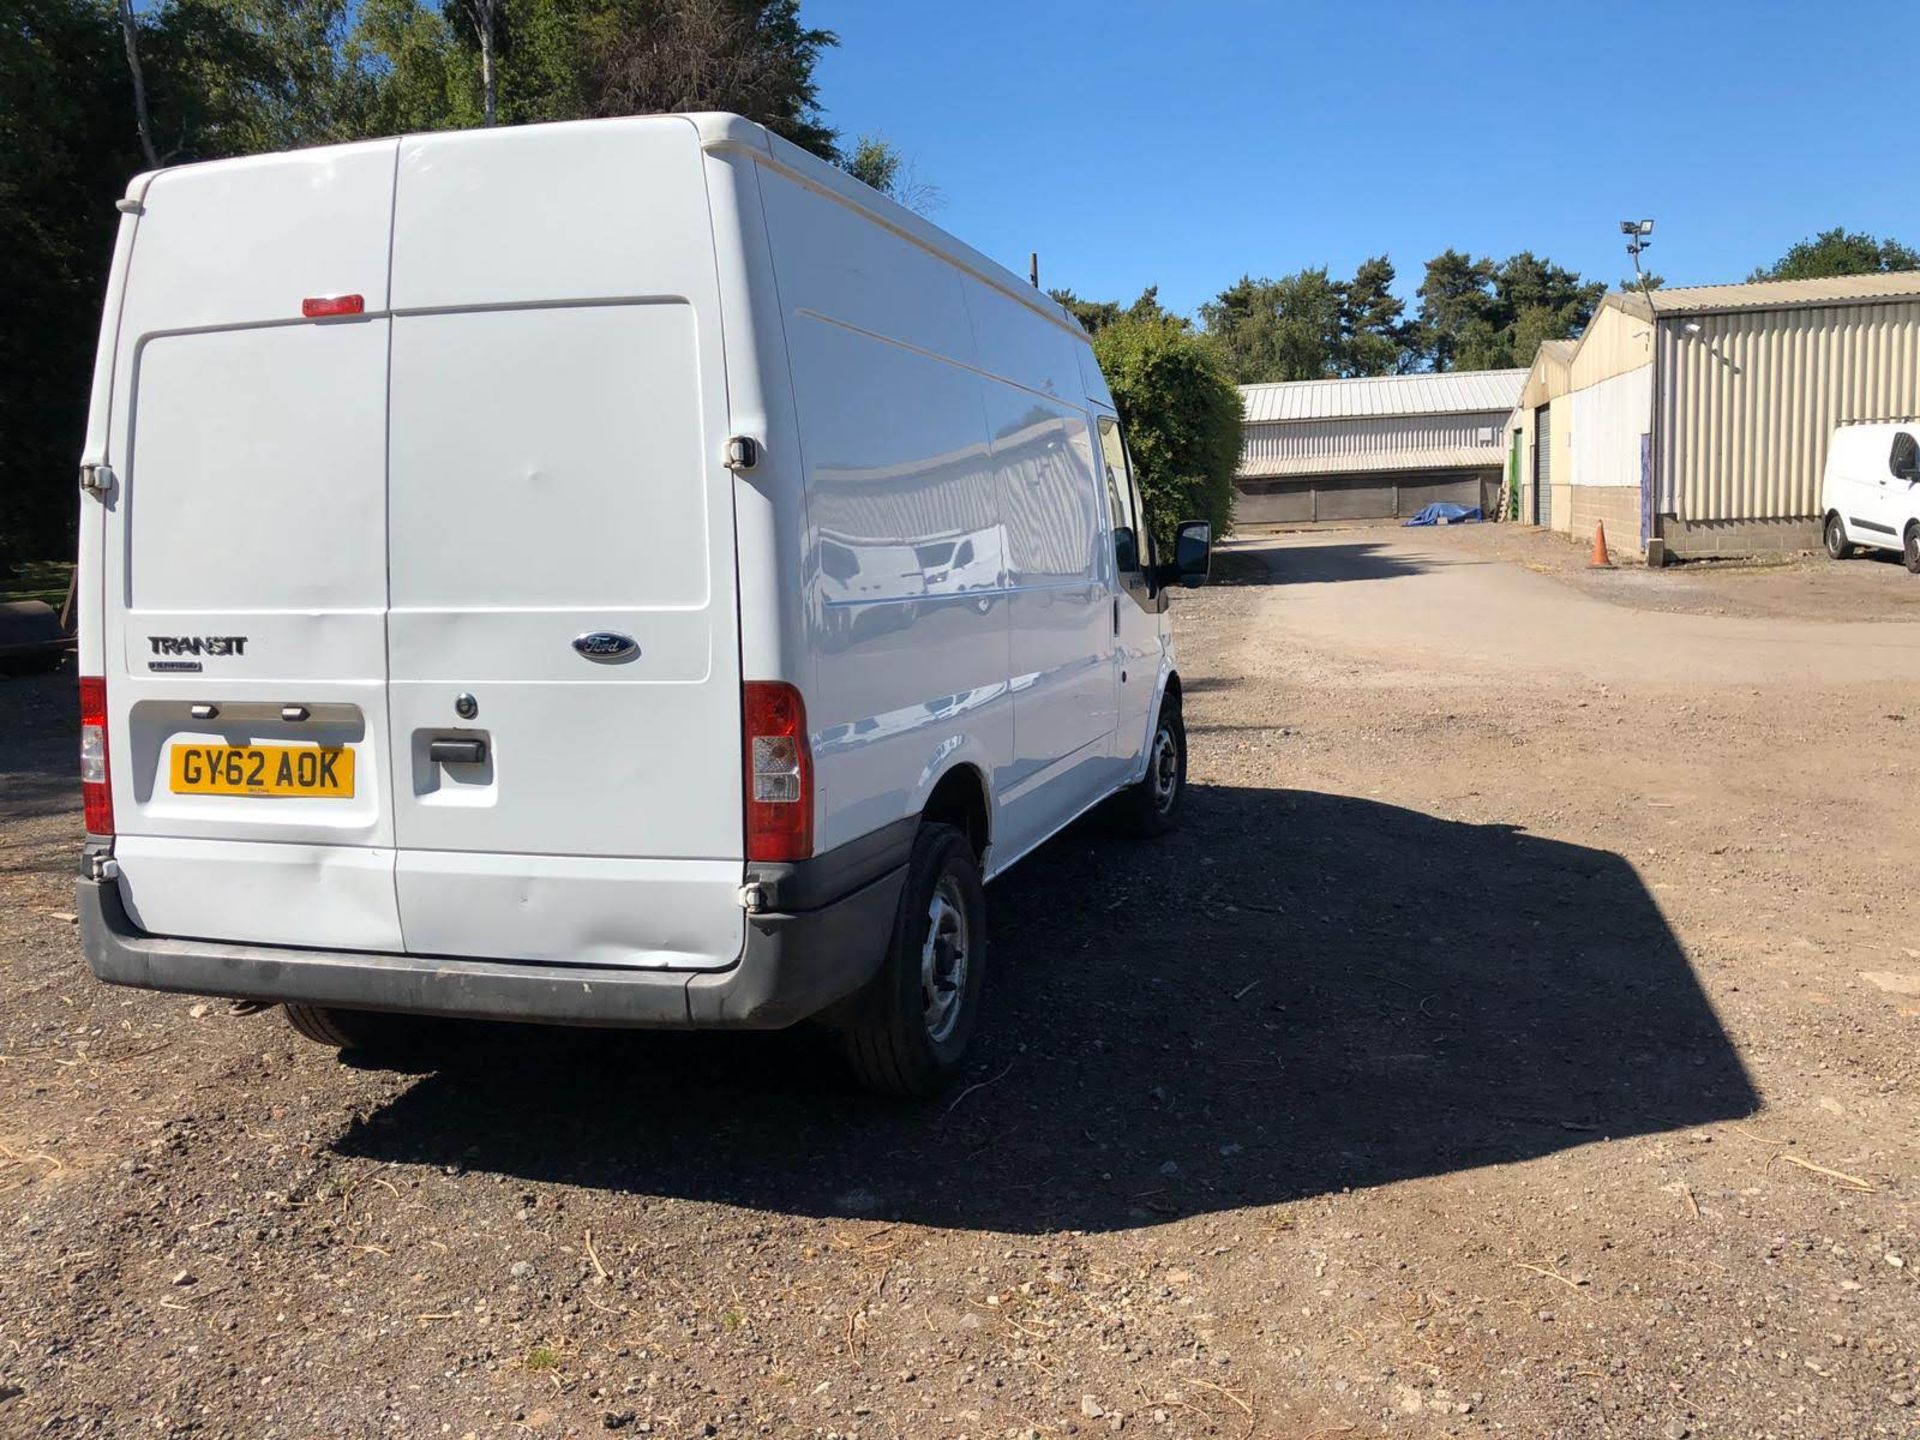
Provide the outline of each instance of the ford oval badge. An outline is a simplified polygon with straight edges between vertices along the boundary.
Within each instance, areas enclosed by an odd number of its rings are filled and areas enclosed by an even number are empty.
[[[572,642],[573,648],[584,657],[598,662],[609,663],[627,660],[639,654],[640,647],[632,637],[614,632],[589,632],[577,636]]]

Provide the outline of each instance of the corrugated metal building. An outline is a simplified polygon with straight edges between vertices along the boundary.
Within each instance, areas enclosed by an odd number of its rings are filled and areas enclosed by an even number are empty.
[[[1240,386],[1245,408],[1242,454],[1237,479],[1236,521],[1243,525],[1408,515],[1437,500],[1489,506],[1497,503],[1507,422],[1527,372],[1511,370],[1291,382]]]
[[[1840,422],[1920,414],[1920,272],[1674,289],[1609,295],[1577,345],[1552,341],[1535,359],[1510,420],[1509,477],[1520,493],[1520,515],[1586,540],[1603,520],[1611,547],[1655,559],[1736,556],[1814,547],[1820,540],[1819,494],[1828,441]]]

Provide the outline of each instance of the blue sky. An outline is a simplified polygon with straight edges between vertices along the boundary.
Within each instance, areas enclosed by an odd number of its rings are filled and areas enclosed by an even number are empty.
[[[1404,294],[1418,285],[1425,260],[1449,245],[1497,256],[1528,248],[1613,285],[1630,270],[1617,222],[1646,214],[1658,222],[1646,260],[1672,284],[1735,282],[1800,238],[1834,224],[1920,242],[1920,4],[1892,3],[1461,4],[1352,0],[1337,4],[1110,0],[804,0],[803,17],[842,36],[818,72],[830,122],[847,133],[882,132],[945,194],[935,221],[1023,274],[1029,250],[1040,251],[1043,281],[1094,298],[1129,299],[1150,282],[1174,310],[1189,311],[1235,278],[1325,264],[1345,273],[1370,253],[1390,253]]]

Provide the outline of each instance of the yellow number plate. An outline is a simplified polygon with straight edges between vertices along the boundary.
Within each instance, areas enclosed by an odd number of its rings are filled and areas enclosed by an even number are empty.
[[[170,748],[170,789],[177,794],[215,794],[320,798],[351,798],[354,793],[354,752],[340,747],[324,747],[188,745],[176,744]]]

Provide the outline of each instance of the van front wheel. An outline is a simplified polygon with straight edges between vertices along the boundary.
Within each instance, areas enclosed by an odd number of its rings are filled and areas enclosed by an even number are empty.
[[[1177,692],[1164,695],[1149,745],[1145,774],[1115,798],[1115,812],[1123,828],[1136,835],[1153,838],[1175,830],[1186,785],[1187,751],[1183,719]]]
[[[1826,550],[1833,560],[1842,560],[1848,558],[1853,554],[1854,546],[1847,540],[1843,522],[1837,513],[1829,516],[1826,522],[1824,538]]]
[[[980,870],[964,834],[952,825],[923,823],[915,840],[882,970],[850,1003],[840,1027],[849,1066],[864,1087],[889,1094],[923,1098],[936,1093],[959,1072],[977,1020],[985,979],[986,945],[985,895]]]

